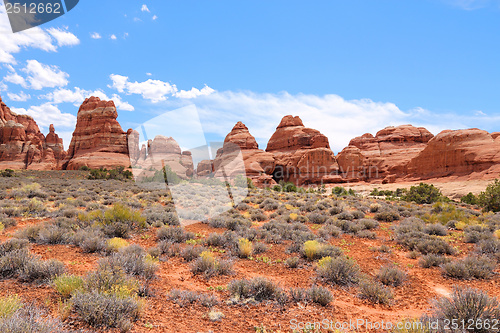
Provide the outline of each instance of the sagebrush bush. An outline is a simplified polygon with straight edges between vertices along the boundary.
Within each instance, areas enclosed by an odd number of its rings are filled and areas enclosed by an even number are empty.
[[[364,280],[360,282],[360,298],[365,299],[373,303],[379,304],[388,305],[393,298],[392,291],[387,287],[380,283],[376,281],[370,280]]]
[[[450,261],[450,259],[442,255],[434,254],[431,254],[433,253],[422,256],[419,260],[419,265],[424,268],[437,267],[442,265]]]
[[[6,297],[0,298],[0,321],[4,319],[9,317],[22,307],[22,303],[20,298],[16,295],[12,295]]]
[[[314,303],[315,303],[319,304],[323,306],[327,306],[329,304],[333,301],[333,296],[331,292],[326,288],[320,286],[314,285],[306,291],[308,298]]]
[[[78,316],[86,323],[93,327],[98,328],[104,327],[109,328],[117,327],[123,329],[130,326],[130,322],[135,321],[139,318],[141,309],[139,302],[135,299],[131,297],[121,297],[111,294],[103,294],[95,292],[77,292],[72,299],[73,309]]]
[[[153,279],[158,268],[158,265],[153,258],[146,253],[139,245],[131,245],[121,249],[121,251],[114,253],[108,257],[100,260],[99,263],[99,268],[103,270],[118,271],[122,271],[131,276],[138,277],[148,280]]]
[[[277,298],[282,292],[281,288],[277,284],[270,280],[266,278],[260,277],[256,277],[250,280],[242,279],[244,280],[235,280],[231,281],[228,285],[228,290],[232,297],[237,297],[237,299],[244,299],[252,297],[259,302],[266,300],[276,300]]]
[[[463,288],[455,287],[451,297],[444,297],[434,302],[431,318],[441,321],[441,328],[444,320],[468,323],[472,327],[466,331],[479,332],[491,332],[495,321],[500,321],[500,305],[496,298],[492,298],[482,291],[467,287]],[[490,325],[485,325],[488,321]]]
[[[82,289],[84,284],[84,280],[80,277],[75,275],[64,274],[57,276],[53,281],[53,283],[55,290],[65,298],[69,298],[71,296],[77,291]]]
[[[389,210],[385,210],[383,211],[379,211],[375,214],[374,218],[379,221],[390,222],[392,222],[400,219],[400,214],[394,211]]]
[[[0,321],[0,332],[5,333],[52,333],[57,332],[63,333],[67,332],[60,321],[47,315],[48,314],[42,311],[32,303],[28,304],[24,304],[9,316]]]
[[[377,274],[376,277],[379,281],[385,285],[390,286],[397,287],[403,284],[403,283],[406,279],[406,273],[398,268],[393,266],[385,266],[387,267],[382,267]]]
[[[500,262],[500,241],[496,239],[487,239],[485,240],[481,240],[476,246],[475,252],[479,254],[480,255],[485,255],[492,259],[498,261],[496,262]]]
[[[207,278],[218,275],[227,275],[231,274],[232,270],[232,263],[228,260],[216,259],[212,252],[208,251],[203,251],[200,255],[193,263],[191,266],[191,272],[196,275],[199,274],[203,274]]]
[[[289,257],[291,258],[287,258],[285,262],[286,266],[288,266],[290,268],[297,268],[299,264],[300,261],[298,257]]]
[[[160,240],[167,240],[172,242],[181,243],[185,242],[185,241],[190,239],[194,239],[195,237],[194,233],[188,232],[187,232],[181,227],[177,227],[173,226],[169,227],[164,226],[160,228],[159,228],[157,232],[157,238]]]
[[[441,265],[442,270],[444,275],[451,278],[461,279],[465,280],[472,279],[487,279],[491,277],[496,266],[495,262],[484,256],[470,256],[463,259],[450,262]]]
[[[339,285],[350,285],[355,284],[359,282],[360,273],[360,269],[356,262],[352,259],[341,256],[336,258],[326,257],[320,260],[317,267],[317,273],[318,277],[319,277],[327,282]]]
[[[51,281],[56,277],[63,274],[65,270],[65,265],[61,262],[57,260],[52,259],[44,261],[38,259],[34,259],[27,262],[18,272],[20,280],[26,282],[34,282],[43,283]]]
[[[314,260],[329,256],[330,257],[336,257],[342,254],[342,250],[340,248],[333,246],[329,244],[321,243],[315,240],[311,240],[304,243],[302,248],[301,253],[303,257],[309,260]]]

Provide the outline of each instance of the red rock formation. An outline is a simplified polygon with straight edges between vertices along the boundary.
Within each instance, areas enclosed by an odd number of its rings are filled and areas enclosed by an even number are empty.
[[[258,145],[255,139],[250,133],[247,127],[242,122],[238,122],[233,128],[231,132],[227,135],[224,141],[223,147],[218,150],[214,165],[216,176],[222,176],[222,167],[227,177],[231,177],[245,173],[247,177],[257,177],[263,174],[272,174],[275,164],[274,155],[258,149]],[[244,165],[240,165],[242,160]]]
[[[116,119],[118,115],[113,101],[102,101],[97,97],[90,97],[83,102],[78,112],[76,126],[68,152],[67,160],[64,167],[69,170],[74,170],[78,169],[82,166],[86,166],[92,168],[114,168],[120,166],[128,167],[131,163],[129,157],[129,153],[128,136],[138,137],[138,133],[131,130],[124,132]],[[134,149],[133,154],[137,154],[138,147]]]
[[[430,140],[424,150],[410,161],[407,168],[408,175],[411,177],[421,179],[451,176],[460,176],[469,175],[473,178],[492,178],[497,177],[500,171],[500,136],[496,133],[491,134],[486,131],[473,128],[475,129],[456,130],[452,131],[448,130],[443,131]]]
[[[416,156],[426,147],[427,143],[433,136],[429,131],[421,127],[416,127],[409,125],[402,125],[397,127],[388,127],[378,132],[375,137],[369,133],[351,140],[350,144],[340,152],[337,158],[339,164],[340,172],[346,180],[352,181],[365,180],[382,180],[385,182],[392,182],[396,178],[393,176],[402,177],[406,175],[406,166],[411,159]]]
[[[196,175],[200,177],[203,177],[208,176],[214,173],[215,172],[213,160],[202,160],[197,164]]]
[[[178,143],[171,137],[167,137],[159,135],[152,140],[149,140],[147,144],[148,146],[141,149],[138,160],[133,162],[132,166],[134,169],[134,176],[137,178],[141,178],[144,176],[152,176],[154,172],[167,166],[181,178],[186,179],[192,176],[194,172],[194,168],[192,159],[191,152],[187,151],[181,152],[181,149]]]
[[[55,133],[53,125],[50,126],[50,132],[47,138],[41,133],[37,124],[32,118],[26,115],[18,115],[13,112],[4,104],[0,96],[0,168],[23,169],[35,169],[48,170],[59,169],[61,166],[61,159],[64,158],[64,151],[62,141]]]
[[[329,146],[328,138],[316,130],[305,127],[299,117],[295,117],[288,115],[283,118],[276,131],[269,140],[266,151],[272,153],[276,160],[276,167],[273,174],[275,179],[295,182],[298,185],[316,183],[320,183],[329,176],[335,175],[338,170],[338,165],[335,157]]]

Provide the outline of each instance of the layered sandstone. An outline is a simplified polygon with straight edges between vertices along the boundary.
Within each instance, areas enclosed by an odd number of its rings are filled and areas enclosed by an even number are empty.
[[[276,161],[276,165],[273,175],[275,180],[293,181],[298,185],[317,183],[329,180],[338,173],[338,165],[334,154],[330,148],[328,138],[317,130],[305,127],[300,118],[287,115],[281,121],[275,132],[270,139],[267,146],[266,151],[273,154]]]
[[[234,176],[240,174],[245,174],[250,178],[257,177],[263,174],[272,174],[275,166],[275,160],[273,154],[264,151],[258,148],[258,145],[255,139],[250,133],[248,129],[242,122],[238,122],[226,137],[222,148],[217,151],[217,155],[214,161],[214,169],[217,176],[222,176],[222,169],[224,169],[225,176]]]
[[[29,169],[52,170],[61,168],[61,161],[65,156],[62,140],[55,133],[54,125],[50,125],[50,133],[45,137],[32,117],[25,115],[18,115],[11,111],[2,100],[0,96],[0,168],[21,169]]]
[[[79,109],[77,117],[77,122],[69,148],[66,161],[64,167],[69,170],[76,170],[83,166],[91,168],[113,168],[121,166],[126,167],[130,166],[128,136],[138,137],[139,134],[131,130],[124,132],[116,119],[118,115],[114,102],[101,100],[97,97],[90,97],[83,102]],[[135,149],[133,153],[138,153]]]
[[[500,171],[500,136],[496,133],[489,133],[483,130],[472,128],[474,129],[454,130],[447,130],[443,131],[434,137],[420,153],[410,161],[407,168],[407,172],[410,177],[422,179],[452,176],[462,176],[469,175],[476,178],[487,177],[491,178],[498,175]]]
[[[406,168],[410,160],[418,155],[426,147],[428,142],[433,138],[433,134],[422,127],[415,127],[411,125],[402,125],[395,127],[387,127],[380,131],[374,136],[368,133],[351,140],[348,147],[344,148],[337,157],[340,172],[346,180],[352,181],[367,180],[382,180],[385,182],[393,182],[396,178],[405,176],[407,171]]]

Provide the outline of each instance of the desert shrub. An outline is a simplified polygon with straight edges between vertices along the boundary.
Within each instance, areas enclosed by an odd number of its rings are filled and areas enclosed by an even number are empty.
[[[397,287],[403,284],[403,283],[406,279],[406,273],[398,268],[397,267],[389,266],[385,266],[387,267],[382,267],[377,274],[376,277],[380,282],[387,286],[390,286]]]
[[[241,299],[254,298],[258,302],[269,300],[275,300],[279,297],[282,292],[281,288],[277,284],[270,280],[266,278],[260,277],[256,277],[250,280],[242,279],[244,280],[235,280],[231,281],[228,285],[228,290],[232,297],[236,297],[237,299]]]
[[[496,212],[500,211],[500,181],[497,179],[495,179],[494,182],[488,185],[485,191],[480,193],[478,197],[478,202],[481,207],[486,211],[491,211]]]
[[[158,209],[154,209],[146,210],[142,213],[145,217],[148,224],[155,226],[161,226],[165,225],[176,226],[180,225],[178,217],[176,213],[164,210],[166,209],[162,207]]]
[[[418,204],[430,204],[436,202],[445,198],[441,193],[439,189],[430,184],[421,183],[417,186],[412,186],[402,197],[403,200],[408,201],[412,201]]]
[[[216,296],[203,293],[198,293],[194,291],[191,291],[174,289],[169,292],[168,299],[174,302],[182,307],[196,303],[198,303],[206,307],[210,308],[218,304],[220,302]]]
[[[392,222],[400,219],[400,215],[397,212],[389,210],[381,210],[383,211],[379,211],[375,214],[374,218],[379,221]]]
[[[289,257],[291,258],[287,258],[285,262],[286,266],[288,266],[290,268],[297,268],[299,264],[300,261],[298,257]]]
[[[481,241],[482,240],[492,239],[493,238],[493,234],[490,230],[490,229],[484,226],[478,225],[470,225],[472,226],[467,226],[464,230],[464,242],[469,243],[477,243]]]
[[[380,225],[379,224],[376,220],[372,219],[367,219],[363,218],[358,221],[358,223],[361,227],[362,229],[367,230],[371,230],[376,228]]]
[[[424,231],[426,233],[430,235],[442,236],[446,236],[448,233],[446,227],[441,224],[435,223],[437,224],[429,224],[425,226]]]
[[[94,291],[83,293],[78,291],[72,299],[73,309],[80,318],[86,323],[93,327],[99,328],[104,327],[108,328],[117,327],[123,329],[130,326],[130,321],[136,321],[140,315],[140,305],[138,301],[131,297],[122,298],[112,294],[102,294]]]
[[[370,280],[365,280],[360,283],[360,298],[365,299],[373,303],[378,304],[388,305],[393,297],[392,291],[387,287],[380,283],[376,281]]]
[[[21,281],[28,282],[35,282],[42,283],[52,281],[56,277],[64,273],[65,267],[63,263],[57,260],[51,259],[52,260],[43,261],[38,259],[34,259],[26,262],[20,269],[18,273]]]
[[[381,209],[381,205],[377,203],[373,203],[371,204],[370,204],[369,208],[370,212],[375,213],[377,212]]]
[[[227,260],[219,260],[214,257],[213,252],[205,251],[200,254],[199,258],[195,260],[191,266],[191,270],[194,275],[203,274],[207,278],[218,275],[227,275],[231,274],[232,270],[232,263]]]
[[[185,261],[190,262],[198,258],[202,252],[206,250],[205,248],[198,246],[193,246],[189,245],[184,248],[180,253],[180,255]]]
[[[53,281],[53,283],[55,290],[65,298],[69,298],[71,296],[77,291],[83,288],[84,281],[82,277],[66,274],[57,276]]]
[[[322,259],[318,262],[317,271],[318,278],[319,277],[327,282],[339,285],[349,285],[358,283],[360,273],[360,269],[356,262],[352,259],[341,256],[336,258],[326,257]]]
[[[356,235],[357,237],[371,239],[376,239],[377,237],[376,233],[372,231],[366,230],[362,230],[356,233]]]
[[[420,253],[425,254],[433,253],[436,254],[446,254],[451,255],[455,253],[456,251],[449,243],[442,239],[435,237],[431,237],[433,238],[424,239],[417,243],[415,249],[419,251]]]
[[[473,279],[487,279],[491,277],[496,266],[495,263],[486,257],[469,256],[463,259],[450,262],[446,263],[441,266],[443,273],[446,277],[460,279],[464,280]]]
[[[152,257],[147,255],[143,248],[137,245],[131,245],[124,248],[118,252],[114,253],[110,256],[99,261],[99,269],[104,271],[108,270],[113,272],[122,271],[130,276],[139,277],[148,280],[153,279],[158,268],[157,264]]]
[[[14,170],[10,169],[4,169],[6,170],[1,170],[0,173],[0,177],[8,177],[8,178],[16,176],[15,175],[15,174]]]
[[[79,244],[79,245],[84,253],[94,253],[103,251],[106,247],[106,242],[104,238],[95,234],[89,233],[83,238]]]
[[[240,238],[238,242],[238,254],[240,258],[247,258],[251,256],[253,252],[253,249],[252,242],[245,238]]]
[[[460,198],[460,201],[463,203],[471,205],[477,205],[478,203],[478,198],[471,192],[468,193],[468,194]]]
[[[0,276],[4,278],[8,278],[16,276],[27,263],[34,260],[34,256],[26,249],[22,249],[18,250],[14,250],[7,253],[0,258]]]
[[[125,239],[116,237],[115,238],[109,239],[107,240],[106,245],[106,250],[109,252],[117,252],[121,249],[126,247],[130,245],[129,244]]]
[[[488,239],[484,240],[481,240],[476,246],[475,252],[481,255],[485,255],[498,262],[500,262],[500,241],[496,239]]]
[[[445,320],[472,324],[471,329],[466,331],[481,332],[491,332],[492,324],[496,321],[500,321],[500,306],[496,298],[489,297],[486,293],[477,289],[473,289],[468,287],[462,288],[455,287],[451,297],[444,297],[438,300],[434,301],[431,318],[438,319],[441,323],[440,327],[443,327],[442,323]],[[489,326],[484,324],[489,322]]]
[[[324,213],[316,212],[312,212],[307,215],[308,220],[312,223],[319,224],[323,224],[327,222],[329,218],[328,216],[323,214]]]
[[[69,331],[64,330],[61,322],[49,316],[44,312],[32,304],[24,304],[9,316],[0,321],[0,332],[9,333],[50,333],[57,332],[64,333]]]
[[[320,286],[314,285],[313,286],[309,288],[306,292],[307,295],[310,300],[314,303],[316,303],[323,306],[327,306],[329,304],[333,301],[333,296],[331,292],[326,288]]]
[[[43,226],[39,225],[30,225],[18,231],[15,234],[17,238],[26,239],[31,242],[36,242],[39,236],[39,233]]]
[[[450,259],[445,257],[446,256],[430,253],[432,254],[427,254],[423,256],[419,259],[419,265],[424,268],[437,267],[442,265],[450,261]]]
[[[253,244],[253,253],[258,254],[266,252],[269,248],[268,247],[265,243],[259,242],[257,242]]]
[[[397,242],[406,248],[411,251],[416,250],[423,254],[433,253],[434,254],[454,254],[455,250],[451,245],[444,240],[432,235],[429,235],[423,232],[425,225],[419,218],[409,218],[402,221],[395,229]]]
[[[279,205],[279,202],[275,200],[270,198],[266,198],[258,207],[267,211],[270,211],[278,209]]]
[[[334,225],[326,225],[319,229],[318,234],[321,238],[326,239],[328,239],[332,237],[339,237],[342,232],[341,229]]]
[[[185,241],[190,239],[194,239],[195,236],[194,233],[183,231],[185,230],[181,227],[168,227],[164,226],[164,227],[159,228],[157,232],[157,238],[160,240],[167,240],[172,242],[181,243],[185,242]]]
[[[0,257],[1,257],[8,253],[13,251],[25,249],[29,246],[29,242],[28,241],[23,239],[14,238],[9,240],[8,240],[0,244]]]
[[[336,257],[342,254],[342,250],[340,248],[333,246],[329,244],[321,243],[315,240],[309,240],[311,241],[306,241],[303,245],[301,253],[303,257],[312,260],[320,259],[327,256],[332,257]]]

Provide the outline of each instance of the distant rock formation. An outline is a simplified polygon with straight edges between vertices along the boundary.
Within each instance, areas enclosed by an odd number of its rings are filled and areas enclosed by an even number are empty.
[[[181,149],[178,143],[171,137],[169,137],[158,135],[154,139],[147,142],[147,147],[144,145],[140,151],[138,159],[131,164],[134,169],[134,175],[140,178],[144,176],[153,176],[155,171],[160,170],[167,166],[181,178],[186,179],[193,176],[194,172],[194,167],[191,152],[187,151],[181,152]]]
[[[70,170],[76,170],[83,166],[91,168],[114,168],[120,166],[127,167],[130,166],[128,136],[138,136],[139,134],[131,130],[124,132],[116,119],[118,115],[114,102],[101,100],[97,97],[90,97],[83,102],[78,111],[76,127],[70,144],[64,168]],[[138,146],[132,153],[137,155]]]
[[[275,167],[275,160],[273,154],[258,149],[258,145],[255,139],[250,133],[248,129],[242,122],[238,122],[233,128],[231,132],[227,135],[224,141],[223,147],[218,150],[214,163],[214,170],[217,176],[222,176],[221,171],[223,166],[225,174],[229,177],[245,173],[249,177],[256,177],[262,174],[272,174]],[[241,159],[244,165],[241,165]]]
[[[348,147],[344,148],[337,156],[340,172],[347,181],[363,181],[381,179],[385,182],[392,182],[398,177],[402,177],[406,175],[406,167],[409,161],[420,153],[426,147],[428,142],[433,138],[433,134],[422,127],[415,127],[411,125],[403,125],[395,127],[387,127],[381,130],[374,136],[368,133],[351,140]]]
[[[13,169],[53,170],[61,168],[61,161],[65,156],[62,140],[55,133],[54,126],[50,124],[50,133],[45,137],[32,117],[25,115],[18,115],[11,111],[2,100],[0,96],[0,169],[8,168]]]
[[[338,172],[338,165],[334,154],[330,148],[328,138],[315,129],[306,128],[299,117],[294,117],[288,114],[281,121],[275,132],[270,139],[267,146],[266,151],[274,155],[276,162],[273,177],[276,180],[292,181],[298,185],[313,184],[321,183],[323,181],[330,182]]]
[[[409,162],[407,169],[407,174],[411,177],[421,179],[454,176],[462,176],[469,175],[473,178],[480,178],[490,175],[486,178],[498,177],[500,170],[500,136],[498,132],[491,134],[483,130],[472,128],[474,129],[456,130],[446,130],[441,132],[428,142],[425,148]]]

